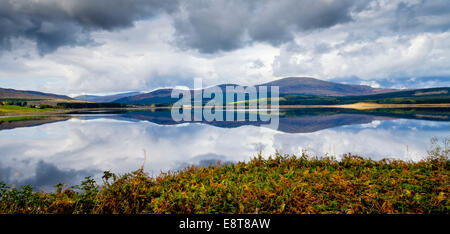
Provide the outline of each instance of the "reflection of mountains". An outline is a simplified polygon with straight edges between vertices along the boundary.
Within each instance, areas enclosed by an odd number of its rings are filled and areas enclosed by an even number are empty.
[[[387,119],[382,117],[357,114],[333,114],[331,115],[307,116],[296,116],[290,117],[280,116],[278,130],[283,132],[292,133],[305,133],[318,131],[324,129],[353,124],[360,124],[369,123],[374,120],[381,119]],[[170,112],[149,112],[141,111],[139,112],[130,112],[121,116],[124,117],[126,116],[132,119],[137,119],[151,122],[162,125],[173,125],[187,122],[176,122],[171,117]],[[251,121],[248,120],[244,121],[217,121],[209,122],[205,121],[199,122],[223,128],[232,128],[249,125],[256,126],[263,126],[268,124],[270,122],[260,121]]]
[[[387,109],[365,110],[365,111],[349,109],[329,109],[325,108],[319,109],[306,108],[302,109],[297,109],[281,110],[279,116],[280,116],[277,130],[288,133],[307,133],[340,126],[356,124],[365,124],[376,120],[393,119],[397,118],[442,121],[450,121],[450,109],[441,108],[399,109]],[[70,115],[54,116],[37,116],[21,120],[7,121],[0,120],[0,130],[21,127],[29,127],[61,121],[67,120],[71,118],[89,119],[108,118],[127,121],[147,121],[161,125],[175,125],[187,122],[177,122],[172,119],[170,110],[156,110],[152,111],[142,110],[138,111],[114,110],[112,111],[80,112],[75,112]],[[249,125],[254,126],[264,126],[270,122],[258,121],[249,121],[248,112],[246,115],[246,121],[217,121],[213,122],[201,121],[196,123],[207,124],[223,128],[232,128]]]
[[[292,110],[280,111],[279,125],[278,130],[283,132],[292,133],[304,133],[313,132],[321,130],[345,125],[360,124],[365,124],[377,120],[400,118],[428,120],[441,121],[450,121],[450,111],[447,109],[422,109],[418,110],[402,109],[392,109],[363,111],[344,109],[298,109]],[[162,125],[173,125],[187,122],[177,122],[172,119],[170,111],[135,111],[123,113],[116,117],[128,119],[143,120]],[[223,121],[209,122],[205,121],[199,122],[223,128],[233,128],[247,125],[260,126],[264,126],[270,122],[260,121],[249,121],[247,116],[246,121]]]
[[[32,116],[34,117],[29,117],[10,120],[5,118],[4,119],[0,118],[0,130],[12,129],[22,127],[31,127],[51,123],[67,120],[71,118],[68,116]]]
[[[280,118],[278,130],[283,132],[292,133],[307,133],[340,126],[356,124],[364,124],[369,123],[375,120],[387,119],[386,117],[382,117],[366,115],[356,114],[332,114],[334,115],[313,116],[291,117],[284,117]]]

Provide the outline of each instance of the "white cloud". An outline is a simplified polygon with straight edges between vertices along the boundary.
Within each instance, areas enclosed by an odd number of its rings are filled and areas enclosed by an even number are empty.
[[[450,40],[450,32],[436,33],[426,33],[417,35],[403,36],[394,35],[381,37],[374,40],[365,40],[357,42],[351,41],[344,41],[336,44],[339,40],[340,35],[331,36],[331,38],[325,35],[331,32],[318,32],[303,36],[299,36],[296,41],[301,45],[306,48],[302,51],[296,52],[289,49],[289,45],[282,47],[280,53],[276,58],[273,65],[274,73],[277,77],[288,76],[314,76],[324,79],[332,79],[338,77],[350,77],[355,76],[364,79],[377,79],[391,77],[418,76],[446,76],[450,75],[450,70],[446,64],[450,64],[450,56],[444,54],[450,54],[449,44]],[[323,52],[318,52],[315,48],[319,43],[314,38],[322,38],[318,41],[331,49]]]

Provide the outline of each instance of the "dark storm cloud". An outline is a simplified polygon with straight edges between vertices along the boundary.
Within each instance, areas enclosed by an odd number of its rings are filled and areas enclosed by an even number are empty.
[[[393,29],[400,32],[435,31],[447,31],[450,27],[450,2],[447,0],[436,0],[432,1],[421,1],[412,5],[407,2],[402,2],[397,5],[395,17],[395,24],[393,24]]]
[[[154,17],[166,11],[173,20],[176,46],[186,49],[195,49],[202,53],[215,53],[221,51],[229,51],[247,46],[255,42],[264,42],[275,46],[292,41],[296,33],[328,28],[339,24],[353,21],[356,13],[369,9],[382,10],[383,6],[376,1],[364,0],[282,0],[278,1],[268,0],[218,0],[214,1],[196,0],[181,1],[175,0],[70,0],[63,1],[57,0],[24,1],[0,0],[0,49],[11,47],[11,41],[21,37],[35,41],[41,54],[51,52],[63,45],[86,45],[94,42],[90,37],[89,33],[95,30],[114,30],[133,26],[134,21]],[[393,14],[382,15],[388,23],[377,27],[388,28],[395,32],[410,32],[447,31],[450,26],[448,0],[411,2],[400,2]],[[368,32],[381,32],[380,28],[368,29]]]
[[[254,41],[266,42],[275,45],[291,40],[295,31],[329,27],[341,22],[351,21],[350,11],[359,7],[353,0],[331,1],[300,1],[296,0],[272,1],[183,1],[180,11],[178,1],[138,0],[78,0],[60,1],[56,0],[22,1],[2,0],[0,4],[0,46],[8,49],[12,38],[24,37],[35,41],[41,53],[51,52],[63,45],[80,45],[92,43],[89,37],[89,32],[93,30],[111,30],[132,26],[134,21],[166,12],[173,15],[178,45],[187,48],[194,48],[203,53],[213,53],[217,51],[227,51],[242,47]]]
[[[344,0],[340,1],[317,1],[285,0],[283,1],[190,1],[182,6],[183,11],[175,17],[175,26],[179,44],[185,47],[198,49],[201,53],[213,53],[219,51],[227,51],[239,48],[255,41],[269,43],[276,46],[282,43],[292,40],[294,32],[330,27],[336,24],[352,20],[350,13],[354,10],[362,10],[365,1]]]
[[[194,48],[204,53],[212,53],[219,50],[229,51],[243,46],[245,28],[250,17],[250,13],[254,7],[253,1],[190,1],[183,5],[183,9],[181,13],[175,17],[175,25],[177,37],[179,45],[188,48]]]
[[[59,47],[65,45],[75,45],[86,44],[92,42],[89,38],[89,32],[93,30],[112,30],[132,26],[134,21],[153,16],[163,11],[170,12],[174,11],[177,7],[177,1],[139,0],[72,0],[66,1],[52,0],[30,1],[22,1],[0,0],[0,49],[10,48],[12,39],[23,37],[35,41],[41,54],[53,51]]]
[[[349,14],[354,2],[348,0],[340,1],[303,1],[293,0],[291,1],[283,1],[279,2],[271,1],[257,10],[259,14],[255,14],[250,22],[249,29],[250,36],[256,40],[261,41],[265,41],[275,45],[285,42],[292,39],[292,33],[297,31],[329,27],[342,22],[346,22],[352,20]]]

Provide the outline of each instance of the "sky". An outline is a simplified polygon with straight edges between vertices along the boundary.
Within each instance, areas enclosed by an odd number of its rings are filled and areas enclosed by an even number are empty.
[[[264,0],[248,0],[244,1],[224,0],[203,1],[199,0],[63,0],[0,0],[0,87],[43,91],[74,96],[82,94],[109,94],[128,91],[147,91],[163,87],[185,86],[193,87],[194,78],[201,78],[205,86],[227,83],[253,85],[291,76],[304,76],[342,83],[369,85],[373,87],[396,88],[420,88],[450,86],[450,0],[444,0],[285,0],[276,1]]]

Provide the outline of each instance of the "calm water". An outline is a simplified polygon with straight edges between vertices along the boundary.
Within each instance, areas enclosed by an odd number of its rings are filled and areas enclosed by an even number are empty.
[[[259,152],[266,156],[276,152],[298,154],[305,150],[313,155],[332,155],[338,158],[349,152],[374,159],[391,158],[406,160],[419,160],[425,156],[430,144],[430,139],[435,136],[442,138],[450,136],[450,110],[393,110],[370,112],[324,109],[318,109],[282,111],[278,129],[263,128],[259,122],[175,123],[170,119],[170,111],[144,111],[101,113],[80,113],[62,116],[43,117],[16,123],[0,124],[0,181],[15,185],[32,184],[36,189],[49,190],[59,181],[71,185],[78,184],[85,177],[90,175],[99,181],[104,170],[110,170],[116,173],[123,173],[138,169],[143,165],[146,172],[155,175],[163,171],[180,169],[188,165],[207,165],[218,161],[227,162],[246,161]]]

